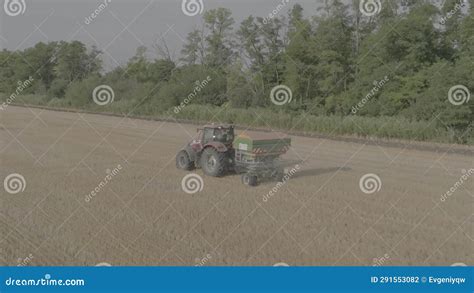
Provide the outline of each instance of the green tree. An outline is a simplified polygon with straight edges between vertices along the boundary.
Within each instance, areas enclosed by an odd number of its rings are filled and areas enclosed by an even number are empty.
[[[206,38],[207,47],[206,64],[212,67],[222,67],[232,62],[231,58],[233,54],[232,48],[233,44],[231,33],[235,22],[229,9],[221,8],[213,9],[205,12],[204,17],[205,25],[208,31]]]
[[[55,69],[57,75],[67,81],[71,82],[75,80],[81,80],[93,74],[98,74],[102,68],[101,60],[98,58],[101,53],[97,48],[93,47],[89,53],[84,44],[78,41],[74,41],[70,43],[62,42],[59,45],[59,51],[57,59],[57,65]]]
[[[206,54],[205,50],[206,50],[204,41],[203,32],[202,30],[194,30],[189,33],[187,37],[186,42],[183,46],[183,48],[181,51],[182,56],[184,56],[180,59],[188,65],[200,64],[204,64]]]

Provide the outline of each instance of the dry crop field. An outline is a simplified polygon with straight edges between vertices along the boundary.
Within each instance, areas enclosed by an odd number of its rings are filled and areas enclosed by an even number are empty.
[[[285,158],[304,160],[299,171],[270,197],[268,192],[275,187],[276,182],[264,182],[255,188],[243,186],[238,175],[214,178],[205,177],[200,170],[193,171],[203,178],[202,190],[193,194],[182,191],[182,180],[189,172],[177,171],[174,160],[176,152],[196,134],[196,126],[173,123],[136,120],[97,115],[59,112],[10,106],[0,114],[0,176],[3,180],[11,174],[21,175],[20,186],[2,186],[0,200],[0,264],[9,266],[24,265],[82,265],[91,266],[101,263],[115,265],[273,265],[280,262],[290,265],[450,265],[454,263],[474,264],[474,227],[473,210],[474,176],[469,177],[469,170],[474,168],[474,156],[302,137],[293,137],[293,147]],[[368,183],[364,192],[359,183],[369,173],[380,179]]]

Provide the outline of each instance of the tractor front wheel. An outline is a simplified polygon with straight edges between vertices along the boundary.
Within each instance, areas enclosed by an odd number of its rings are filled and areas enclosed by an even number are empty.
[[[226,153],[221,153],[216,150],[212,148],[208,148],[203,151],[201,156],[201,160],[200,164],[203,171],[206,175],[214,177],[219,177],[223,176],[226,169]]]
[[[193,169],[193,162],[190,161],[188,153],[184,150],[183,150],[179,152],[176,157],[176,165],[178,169],[180,169],[189,171]]]

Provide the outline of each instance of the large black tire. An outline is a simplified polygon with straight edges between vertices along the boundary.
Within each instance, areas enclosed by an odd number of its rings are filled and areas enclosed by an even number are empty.
[[[219,177],[223,176],[227,167],[227,157],[225,153],[221,153],[216,150],[212,148],[206,148],[201,155],[201,159],[200,164],[203,171],[206,175],[214,177]]]
[[[251,187],[257,186],[258,183],[257,176],[248,174],[249,173],[246,173],[241,176],[242,183],[248,186],[253,186]]]
[[[191,170],[194,168],[194,163],[191,161],[190,160],[189,156],[185,150],[183,150],[179,152],[176,157],[176,167],[179,169],[190,171]]]

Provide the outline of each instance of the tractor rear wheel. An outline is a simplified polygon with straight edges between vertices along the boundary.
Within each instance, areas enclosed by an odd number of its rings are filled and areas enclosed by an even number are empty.
[[[203,171],[206,175],[214,177],[218,177],[223,176],[226,169],[226,162],[227,162],[225,153],[221,153],[216,150],[212,148],[206,148],[201,155],[201,159],[200,164]]]
[[[185,170],[189,171],[193,169],[194,165],[192,161],[191,163],[188,153],[184,150],[183,150],[179,152],[176,157],[176,167],[179,169]]]

